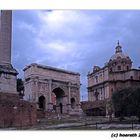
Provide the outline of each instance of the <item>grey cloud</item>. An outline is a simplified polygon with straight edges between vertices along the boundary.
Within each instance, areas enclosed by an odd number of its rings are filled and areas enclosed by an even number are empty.
[[[120,40],[120,43],[123,47],[124,52],[130,55],[130,56],[134,62],[134,66],[139,66],[140,64],[139,60],[140,44],[140,15],[140,11],[117,11],[89,10],[84,11],[76,11],[77,21],[73,21],[75,18],[71,17],[72,20],[68,20],[64,26],[60,28],[55,29],[51,28],[39,18],[38,13],[47,12],[45,11],[13,11],[13,45],[12,60],[15,66],[21,73],[21,69],[23,69],[26,64],[29,64],[34,62],[38,62],[46,65],[50,65],[56,67],[60,67],[68,69],[74,71],[80,72],[81,76],[81,84],[82,82],[81,91],[81,96],[87,97],[87,73],[93,69],[93,65],[98,65],[102,67],[109,59],[114,53],[116,44],[118,39]],[[61,48],[66,47],[66,53],[50,48],[49,43],[56,43],[60,42]],[[28,25],[33,25],[30,27],[36,31],[32,32],[31,30],[19,28],[19,24],[24,22]],[[53,11],[49,11],[50,14]],[[69,18],[68,16],[64,18]]]

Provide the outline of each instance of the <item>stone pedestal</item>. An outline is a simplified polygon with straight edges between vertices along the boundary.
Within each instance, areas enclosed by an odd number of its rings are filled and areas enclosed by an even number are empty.
[[[84,114],[82,108],[81,110],[80,104],[77,104],[75,109],[71,109],[70,113],[68,113],[72,116],[82,116]]]
[[[67,112],[68,114],[71,110],[71,104],[67,104]]]
[[[56,106],[56,112],[59,113],[60,113],[60,106]]]
[[[53,103],[48,103],[48,109],[47,107],[48,112],[51,112],[53,109]]]
[[[10,65],[0,65],[0,90],[1,92],[10,93],[15,93],[16,95],[17,91],[17,76],[18,72],[11,66],[13,65],[8,64]]]
[[[63,114],[66,114],[67,112],[67,105],[63,105]]]

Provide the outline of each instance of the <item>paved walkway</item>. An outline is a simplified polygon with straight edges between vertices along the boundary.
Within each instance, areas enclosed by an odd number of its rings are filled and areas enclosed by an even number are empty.
[[[46,122],[46,123],[44,122],[39,125],[35,126],[29,129],[32,130],[132,130],[132,129],[136,130],[140,130],[140,124],[135,124],[134,122],[133,125],[130,121],[130,123],[112,122],[113,123],[107,122],[109,121],[105,119],[105,120],[98,119],[98,122],[96,118],[95,120],[89,119],[85,119],[87,120],[73,120],[69,121],[71,120],[65,121],[67,120],[63,121],[57,121],[50,124]],[[51,120],[50,121],[51,123]]]
[[[140,124],[133,124],[132,125],[131,120],[129,124],[124,122],[114,122],[110,123],[107,118],[96,117],[96,118],[89,117],[87,118],[71,118],[56,120],[58,119],[53,120],[41,119],[38,123],[37,125],[29,127],[17,128],[10,128],[0,129],[3,130],[133,130],[140,130]]]

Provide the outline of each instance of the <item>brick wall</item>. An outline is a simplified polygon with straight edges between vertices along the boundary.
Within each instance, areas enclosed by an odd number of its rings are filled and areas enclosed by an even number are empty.
[[[37,120],[36,112],[36,108],[35,104],[22,100],[19,99],[18,95],[14,94],[4,93],[0,93],[0,127],[17,127],[28,126],[36,124]]]

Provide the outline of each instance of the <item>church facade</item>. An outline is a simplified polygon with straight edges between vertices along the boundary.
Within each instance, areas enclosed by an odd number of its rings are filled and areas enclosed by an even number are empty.
[[[24,78],[25,94],[24,99],[29,101],[32,102],[36,103],[37,108],[38,110],[42,110],[48,112],[53,112],[61,114],[66,114],[79,113],[80,105],[80,74],[78,73],[73,72],[48,66],[46,66],[38,64],[32,64],[24,68],[24,74],[25,80]]]
[[[87,104],[87,108],[93,108],[93,115],[107,115],[108,113],[106,109],[107,103],[111,98],[113,92],[119,89],[132,86],[140,86],[140,69],[133,69],[132,66],[132,62],[131,58],[122,51],[122,46],[120,46],[119,42],[118,42],[115,53],[110,59],[108,63],[103,67],[101,68],[98,66],[94,66],[94,67],[91,73],[88,74],[88,98],[89,102]]]

